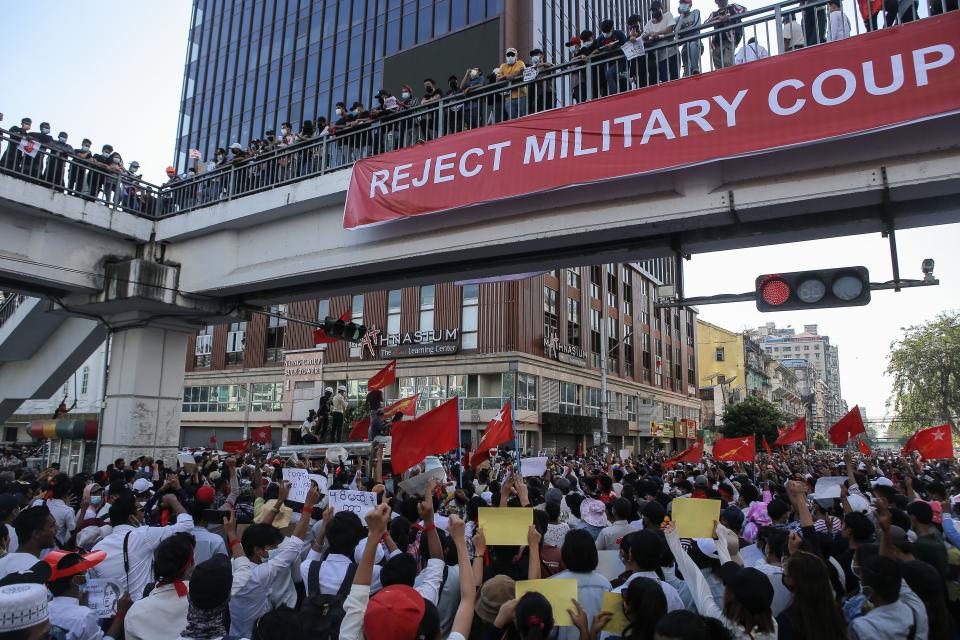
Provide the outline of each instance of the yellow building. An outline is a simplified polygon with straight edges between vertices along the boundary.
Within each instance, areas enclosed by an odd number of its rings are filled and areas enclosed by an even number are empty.
[[[698,319],[696,327],[698,387],[705,388],[721,384],[726,395],[737,395],[734,390],[745,386],[745,355],[743,335]],[[738,397],[742,398],[746,395],[742,390]]]

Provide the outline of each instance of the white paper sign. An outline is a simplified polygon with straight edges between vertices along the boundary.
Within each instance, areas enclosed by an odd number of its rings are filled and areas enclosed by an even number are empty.
[[[533,458],[521,458],[521,469],[523,477],[542,477],[546,471],[548,457],[535,457]]]
[[[630,450],[628,449],[621,449],[619,453],[620,459],[623,460],[627,460],[630,456]]]
[[[390,96],[384,99],[384,109],[392,111],[398,109],[398,105],[397,100],[394,96]]]
[[[635,41],[629,41],[620,48],[627,60],[632,60],[645,54],[645,49],[642,40],[639,39]]]
[[[844,476],[833,476],[831,477],[822,477],[817,479],[813,495],[814,499],[822,499],[839,498],[841,494],[841,485],[848,479]]]
[[[193,455],[188,453],[177,453],[177,460],[180,466],[189,471],[192,471],[196,467],[196,463],[195,459]]]
[[[41,145],[37,140],[27,137],[22,137],[18,145],[18,150],[22,153],[32,158],[36,157],[40,149]]]
[[[117,602],[121,596],[122,590],[121,584],[117,581],[102,579],[86,579],[87,606],[94,611],[99,618],[108,618],[114,616],[117,610]]]
[[[537,77],[538,72],[535,67],[525,67],[523,71],[523,81],[525,82],[533,80]]]
[[[347,490],[335,490],[328,493],[329,504],[334,508],[334,512],[349,511],[356,513],[362,521],[367,513],[376,507],[377,503],[377,498],[376,493]]]
[[[308,474],[308,478],[316,482],[321,493],[326,493],[328,486],[327,478],[319,474]]]
[[[288,499],[297,502],[305,502],[306,496],[310,488],[310,480],[309,475],[306,469],[292,468],[283,468],[282,473],[283,479],[290,482],[291,485]]]

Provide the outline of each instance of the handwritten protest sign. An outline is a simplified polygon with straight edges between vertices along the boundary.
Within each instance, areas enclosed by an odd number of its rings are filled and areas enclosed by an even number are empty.
[[[680,536],[686,538],[712,538],[714,531],[714,522],[719,519],[720,501],[714,500],[687,498],[677,498],[672,501],[672,519],[678,528]]]
[[[334,490],[327,493],[330,506],[333,507],[335,512],[348,511],[356,513],[362,521],[367,513],[376,507],[377,503],[377,498],[376,493],[347,490]]]
[[[533,509],[511,508],[494,508],[480,507],[479,512],[479,526],[483,529],[487,545],[527,545],[528,528],[533,522]]]
[[[328,482],[326,477],[318,474],[308,474],[308,478],[316,482],[321,493],[326,493],[328,488]]]
[[[603,630],[615,635],[621,636],[629,623],[623,608],[623,596],[619,593],[604,592],[602,596],[601,612],[609,612],[614,615],[604,627]]]
[[[576,579],[540,579],[534,580],[517,581],[515,587],[515,596],[518,600],[524,594],[530,592],[537,592],[544,596],[551,605],[556,626],[575,626],[568,612],[573,606],[572,600],[578,599],[578,584]]]
[[[177,460],[180,466],[185,470],[191,472],[196,468],[196,462],[193,454],[185,453],[177,453]]]
[[[291,483],[290,492],[287,499],[297,502],[305,502],[307,493],[310,488],[310,480],[309,475],[306,469],[292,468],[282,468],[283,479]]]
[[[815,486],[813,495],[814,499],[821,499],[840,498],[841,494],[841,485],[847,480],[846,476],[826,476],[817,479]]]
[[[642,40],[639,39],[635,41],[629,41],[620,48],[627,60],[632,60],[645,54],[645,49]]]
[[[524,67],[522,79],[526,82],[533,80],[537,77],[538,73],[537,69],[534,67]]]
[[[523,477],[542,477],[546,471],[548,457],[535,457],[533,458],[525,458],[521,459],[521,469]]]
[[[122,588],[120,583],[116,581],[104,579],[86,579],[87,606],[93,610],[99,618],[108,618],[114,616],[117,610],[117,604],[122,592]]]

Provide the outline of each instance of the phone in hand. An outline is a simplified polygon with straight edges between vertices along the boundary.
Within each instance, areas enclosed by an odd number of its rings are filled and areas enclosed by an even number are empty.
[[[206,509],[203,513],[203,518],[210,522],[221,522],[230,518],[230,511],[224,510]]]

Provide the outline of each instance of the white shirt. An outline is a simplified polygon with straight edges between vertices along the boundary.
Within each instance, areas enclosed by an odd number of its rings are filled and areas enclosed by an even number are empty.
[[[620,586],[614,589],[612,593],[622,593],[635,578],[642,577],[651,578],[659,583],[666,599],[667,609],[668,612],[684,609],[685,607],[677,591],[674,587],[659,579],[659,576],[653,571],[635,572]]]
[[[769,52],[762,46],[755,42],[744,45],[735,55],[735,64],[742,64],[764,58],[769,57]]]
[[[264,563],[252,565],[249,580],[235,592],[229,603],[231,619],[230,635],[249,637],[256,619],[271,609],[266,595],[272,588],[274,580],[283,573],[288,573],[290,567],[299,557],[306,543],[298,537],[288,537],[278,547],[279,553]]]
[[[829,12],[828,37],[828,41],[834,41],[849,38],[851,30],[850,23],[845,14],[840,10]]]
[[[99,640],[105,636],[99,626],[97,617],[93,610],[88,607],[80,605],[79,600],[73,597],[59,596],[51,599],[48,605],[50,623],[65,630],[67,634],[67,640]]]
[[[34,501],[33,506],[39,506],[45,504],[54,518],[57,526],[56,538],[60,545],[65,545],[76,527],[76,514],[74,510],[60,499],[53,499],[45,500],[39,499]]]
[[[186,623],[189,600],[187,595],[180,597],[177,593],[173,583],[155,587],[146,598],[142,598],[131,606],[124,619],[125,640],[175,640],[186,627]]]
[[[789,46],[791,49],[806,46],[805,35],[802,29],[795,21],[792,20],[787,22],[783,23],[782,31],[785,44],[789,41]]]
[[[18,548],[19,544],[17,535],[15,530],[11,524],[5,524],[8,531],[8,541],[7,552],[11,553],[15,552]]]
[[[337,593],[347,573],[349,566],[354,560],[343,555],[330,553],[320,566],[319,573],[320,593],[326,595],[333,595]],[[300,565],[300,571],[304,584],[305,596],[309,596],[313,587],[310,581],[310,564],[323,558],[323,554],[311,549],[306,558]],[[371,592],[374,593],[381,588],[380,577],[381,566],[374,564],[371,585]]]
[[[222,537],[208,530],[204,527],[194,526],[193,532],[196,542],[194,550],[194,563],[195,565],[210,559],[217,554],[228,555],[224,541]]]
[[[332,406],[331,411],[335,413],[342,413],[346,410],[347,406],[347,402],[345,398],[342,393],[338,393],[333,396]]]
[[[783,583],[783,568],[769,564],[765,561],[761,561],[753,567],[766,575],[770,581],[774,591],[774,595],[771,607],[774,618],[779,615],[788,607],[791,601],[792,595]]]
[[[0,580],[10,574],[25,570],[31,567],[39,561],[37,557],[27,553],[10,553],[0,559]]]
[[[94,546],[94,551],[105,551],[107,555],[103,561],[88,571],[89,577],[108,579],[119,582],[134,601],[141,599],[144,588],[153,579],[152,570],[154,552],[163,540],[177,533],[191,533],[194,525],[192,517],[184,512],[178,516],[175,524],[162,527],[151,527],[143,526],[136,528],[126,524],[116,526],[110,534]],[[128,533],[129,585],[124,567],[124,556],[123,552],[124,540]]]

